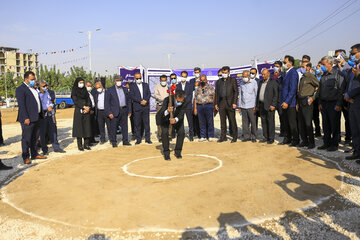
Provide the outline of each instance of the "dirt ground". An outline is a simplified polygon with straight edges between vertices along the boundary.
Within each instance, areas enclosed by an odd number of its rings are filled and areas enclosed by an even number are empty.
[[[144,144],[134,146],[113,148],[108,144],[94,146],[91,151],[79,152],[71,135],[73,108],[57,112],[60,145],[68,152],[62,154],[51,152],[47,160],[36,161],[29,167],[21,164],[21,131],[16,119],[16,110],[2,110],[3,129],[6,146],[0,148],[1,158],[5,164],[14,166],[13,170],[0,172],[0,239],[360,239],[360,167],[343,159],[350,147],[342,145],[339,152],[333,153],[260,143],[244,143],[190,142],[185,140],[182,159],[177,159],[172,155],[172,162],[164,161],[161,155],[161,144],[156,141],[154,115],[150,116],[153,145]],[[216,137],[220,132],[219,115],[215,117]],[[237,125],[241,128],[241,116],[237,114]],[[319,138],[317,145],[322,144]]]

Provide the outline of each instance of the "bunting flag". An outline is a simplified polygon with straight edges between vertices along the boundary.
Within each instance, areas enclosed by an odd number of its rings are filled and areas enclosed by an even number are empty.
[[[37,52],[34,54],[39,55],[50,55],[57,54],[72,53],[72,52],[80,50],[80,49],[88,47],[88,45],[85,45],[75,48],[68,49],[62,50],[49,51],[41,52]]]
[[[41,65],[51,67],[59,65],[63,65],[71,63],[74,63],[88,59],[90,57],[81,57],[83,58],[79,58],[70,60],[57,63],[53,64],[43,64]]]

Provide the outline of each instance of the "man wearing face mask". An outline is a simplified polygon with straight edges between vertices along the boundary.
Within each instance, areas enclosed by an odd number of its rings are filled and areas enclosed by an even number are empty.
[[[306,63],[306,72],[302,74],[302,77],[299,84],[297,96],[298,98],[298,102],[296,106],[298,112],[299,120],[299,128],[302,141],[299,147],[307,147],[308,149],[312,149],[315,147],[314,134],[312,123],[313,109],[313,103],[316,98],[317,92],[319,86],[319,82],[317,79],[310,71],[312,67],[311,63]]]
[[[55,106],[51,99],[51,97],[48,88],[48,84],[43,80],[40,84],[40,91],[39,95],[42,105],[43,110],[44,118],[40,120],[40,141],[42,150],[44,155],[48,155],[48,151],[47,142],[46,136],[49,136],[49,139],[53,147],[54,152],[65,153],[65,151],[60,148],[57,137],[57,130],[55,116]]]
[[[187,106],[186,111],[186,116],[188,124],[189,130],[189,141],[193,141],[194,136],[193,121],[193,103],[192,105],[193,99],[193,92],[195,88],[195,86],[190,82],[192,81],[187,81],[188,73],[187,71],[182,71],[181,74],[181,80],[177,85],[177,90],[181,90],[185,91],[186,97],[185,101]]]
[[[92,134],[92,135],[90,138],[90,144],[95,144],[99,142],[95,140],[95,134],[94,129],[98,128],[97,127],[97,125],[95,113],[95,102],[93,94],[91,93],[93,89],[92,86],[92,82],[90,81],[86,81],[86,89],[89,95],[91,102],[90,116],[92,128],[93,129]]]
[[[31,164],[30,155],[32,159],[46,159],[46,157],[38,154],[36,147],[36,142],[38,138],[37,134],[38,132],[40,119],[44,118],[43,117],[43,111],[41,101],[38,92],[34,89],[36,77],[35,78],[35,73],[31,71],[27,71],[24,75],[24,82],[20,86],[16,88],[16,97],[18,104],[18,114],[17,121],[20,122],[22,130],[22,138],[21,142],[22,150],[22,157],[25,164]]]
[[[262,126],[264,139],[259,142],[270,144],[274,144],[275,132],[275,112],[276,106],[278,99],[278,85],[275,79],[270,78],[270,73],[268,69],[263,69],[262,72],[263,80],[261,80],[258,90],[256,104],[256,111],[260,112],[261,124]]]
[[[140,144],[142,139],[141,135],[141,126],[143,123],[145,134],[145,143],[152,144],[150,137],[150,100],[151,94],[150,89],[148,84],[143,82],[141,74],[140,72],[134,74],[135,81],[130,86],[130,97],[133,102],[134,118],[136,137],[137,140],[135,144]]]
[[[162,145],[163,149],[164,159],[168,161],[170,160],[169,139],[169,126],[171,125],[176,132],[177,136],[175,148],[174,150],[176,158],[181,159],[182,157],[181,153],[184,139],[185,135],[184,124],[184,115],[186,111],[186,107],[187,103],[185,101],[186,96],[184,90],[178,89],[175,95],[171,95],[165,98],[163,102],[162,108],[157,112],[156,117],[156,123],[162,127]],[[169,97],[173,98],[172,99],[173,105],[171,108],[169,105]],[[171,113],[174,113],[171,119]]]
[[[347,86],[344,96],[344,100],[348,103],[349,107],[349,120],[352,133],[352,138],[353,154],[344,158],[347,160],[357,160],[356,162],[360,164],[360,105],[360,65],[359,67],[360,59],[360,52],[355,54],[350,61],[355,64],[352,68],[348,75]]]
[[[259,88],[260,81],[261,81],[258,77],[257,79],[257,75],[258,71],[257,68],[251,68],[250,71],[250,76],[249,74],[250,79],[255,80],[257,83]],[[258,129],[258,120],[260,116],[258,111],[257,110],[255,117],[255,122],[256,120],[255,126],[256,124],[256,129]]]
[[[226,116],[230,116],[230,123],[232,130],[232,143],[237,142],[238,132],[235,115],[235,110],[237,106],[238,98],[239,95],[238,90],[237,80],[231,77],[230,76],[230,69],[227,65],[222,68],[222,78],[216,82],[215,101],[215,109],[219,112],[220,116],[221,132],[221,136],[218,142],[222,142],[227,141],[226,134]]]
[[[95,84],[95,93],[93,94],[96,107],[95,108],[95,113],[99,131],[100,135],[100,143],[101,145],[105,143],[105,124],[108,132],[108,136],[110,136],[110,118],[106,115],[105,110],[105,91],[106,91],[103,87],[101,81],[96,81]]]
[[[168,91],[167,76],[165,75],[161,75],[160,78],[160,83],[155,86],[154,91],[154,95],[157,103],[157,107],[156,109],[158,113],[159,111],[162,107],[164,99],[169,95],[167,91]],[[157,133],[158,139],[160,143],[162,140],[162,129],[161,125],[157,125],[158,132]]]
[[[249,79],[249,71],[245,70],[243,73],[242,82],[240,83],[239,100],[239,112],[242,113],[242,127],[244,139],[241,141],[245,142],[249,141],[256,142],[257,133],[255,116],[256,112],[256,100],[258,88],[258,83],[253,79]],[[251,125],[251,132],[249,128],[250,123]]]
[[[315,137],[321,137],[322,135],[321,136],[320,118],[319,103],[319,99],[318,97],[314,99],[313,106],[313,121],[315,128]],[[321,66],[321,61],[319,61],[317,67],[316,65],[315,70],[314,72],[315,76],[318,80],[320,83],[321,75],[322,77]]]
[[[282,91],[281,106],[285,115],[285,123],[286,135],[281,145],[288,144],[293,147],[297,146],[299,143],[299,138],[297,122],[296,103],[296,99],[298,84],[299,76],[297,72],[294,68],[295,60],[292,56],[286,55],[284,59],[283,65],[283,69],[286,73],[283,82]]]
[[[200,82],[201,68],[197,67],[195,67],[194,70],[194,74],[195,78],[190,79],[190,84],[194,86],[193,94],[192,98],[194,99],[195,89],[197,87],[198,87]],[[200,140],[200,129],[199,120],[197,115],[193,114],[193,128],[194,136],[197,136]],[[192,109],[193,107],[194,100],[193,100],[192,105]]]
[[[113,147],[116,148],[117,146],[117,137],[116,135],[119,124],[122,130],[122,141],[124,146],[131,146],[128,140],[128,117],[130,117],[132,112],[131,105],[131,100],[128,92],[126,88],[122,86],[122,76],[116,76],[114,80],[114,85],[106,90],[105,97],[105,103],[104,107],[106,116],[110,118],[110,124],[109,139]]]
[[[333,57],[327,56],[321,59],[322,66],[321,67],[323,74],[320,80],[319,93],[319,110],[321,111],[323,123],[323,129],[324,135],[323,140],[324,144],[317,148],[321,150],[334,151],[338,150],[339,131],[338,129],[339,125],[340,117],[339,117],[343,103],[343,94],[345,90],[346,86],[346,81],[344,81],[344,77],[336,70],[332,67],[334,62]]]
[[[282,62],[280,61],[276,61],[274,64],[274,70],[273,75],[271,78],[277,81],[279,89],[278,90],[278,102],[276,107],[276,111],[277,110],[280,122],[280,133],[279,137],[284,137],[286,133],[285,126],[285,115],[282,108],[281,107],[281,103],[282,85],[283,79],[285,75],[285,74],[282,70]]]

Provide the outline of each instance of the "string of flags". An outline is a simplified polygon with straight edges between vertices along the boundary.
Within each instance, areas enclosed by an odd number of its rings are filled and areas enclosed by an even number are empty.
[[[6,66],[6,68],[11,70],[12,69],[18,68],[26,70],[29,70],[37,68],[38,67],[28,66],[20,66],[12,65],[0,64],[0,68],[2,66]]]
[[[81,61],[83,61],[89,58],[90,57],[81,57],[83,58],[79,58],[71,60],[61,62],[53,64],[41,64],[44,66],[51,67],[59,65],[63,65],[71,63],[75,63]]]
[[[59,54],[70,53],[81,49],[84,48],[88,47],[88,45],[84,45],[76,48],[67,49],[63,50],[54,51],[38,52],[34,54],[38,55],[48,55]]]

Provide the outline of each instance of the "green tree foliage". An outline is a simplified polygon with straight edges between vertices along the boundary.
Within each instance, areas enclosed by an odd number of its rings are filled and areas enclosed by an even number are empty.
[[[15,97],[15,90],[23,81],[24,80],[20,77],[15,77],[15,73],[11,72],[8,70],[5,75],[1,75],[0,78],[0,96],[4,97],[6,96],[5,89],[5,83],[6,81],[7,92],[7,96],[10,97]]]

